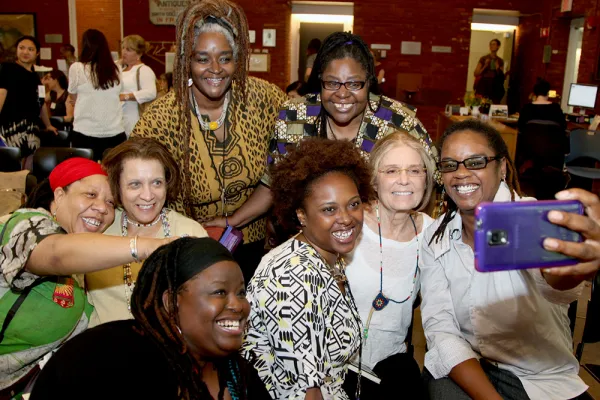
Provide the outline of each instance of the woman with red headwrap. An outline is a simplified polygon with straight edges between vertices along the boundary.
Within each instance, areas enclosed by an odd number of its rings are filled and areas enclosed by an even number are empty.
[[[156,248],[175,239],[126,238],[102,235],[103,230],[114,221],[114,203],[106,173],[97,162],[81,158],[71,158],[58,165],[46,180],[37,187],[26,207],[0,220],[0,321],[3,321],[0,332],[0,398],[11,398],[22,392],[33,379],[52,352],[68,339],[86,329],[92,309],[81,285],[74,275],[112,267],[148,257]]]

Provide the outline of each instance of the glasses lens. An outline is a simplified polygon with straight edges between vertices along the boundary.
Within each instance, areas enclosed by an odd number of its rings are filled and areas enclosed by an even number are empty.
[[[439,168],[441,172],[451,172],[456,170],[458,165],[457,161],[451,160],[444,160],[446,161],[441,161],[439,164]]]
[[[422,167],[413,167],[406,170],[408,171],[408,175],[414,177],[419,177],[424,175],[426,170]]]
[[[364,82],[357,81],[353,81],[351,82],[346,82],[345,85],[346,88],[353,91],[362,89],[364,86]]]
[[[467,159],[464,162],[465,167],[468,169],[481,169],[486,167],[487,163],[487,159],[484,157],[475,157]]]
[[[339,89],[341,85],[339,82],[333,81],[323,81],[323,87],[328,90],[335,90]]]

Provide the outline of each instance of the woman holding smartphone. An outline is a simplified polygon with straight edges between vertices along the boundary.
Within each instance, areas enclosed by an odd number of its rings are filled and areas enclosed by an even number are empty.
[[[450,126],[441,139],[441,160],[438,165],[447,195],[448,211],[425,230],[421,260],[423,301],[421,306],[423,323],[428,346],[423,372],[431,399],[573,399],[588,389],[578,375],[579,365],[572,352],[572,341],[567,313],[569,304],[578,298],[583,280],[598,268],[598,231],[598,200],[583,199],[594,215],[579,218],[561,213],[563,220],[573,223],[567,226],[580,232],[587,238],[596,240],[595,244],[581,244],[585,249],[571,247],[576,243],[558,243],[563,253],[588,261],[584,254],[596,260],[565,269],[545,270],[535,269],[480,273],[474,269],[473,241],[475,226],[474,210],[481,201],[525,201],[534,199],[520,197],[514,165],[498,132],[490,126],[475,120],[469,120]],[[544,244],[548,250],[553,240],[547,240]]]

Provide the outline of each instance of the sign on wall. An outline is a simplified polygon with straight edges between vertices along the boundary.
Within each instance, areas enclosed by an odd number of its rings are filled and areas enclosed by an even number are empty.
[[[189,4],[190,0],[149,0],[150,10],[150,22],[156,25],[175,25],[178,14]]]

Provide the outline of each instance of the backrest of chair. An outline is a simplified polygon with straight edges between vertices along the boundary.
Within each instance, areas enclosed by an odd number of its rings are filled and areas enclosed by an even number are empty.
[[[569,151],[568,146],[568,139],[565,131],[557,124],[550,121],[530,121],[526,126],[525,131],[520,133],[517,143],[519,156],[525,159],[532,160],[535,165],[542,167],[551,166],[562,169],[566,155]]]
[[[68,158],[77,157],[81,157],[93,160],[93,149],[77,148],[49,147],[41,147],[34,153],[33,164],[33,173],[39,182],[48,177],[51,171],[60,163]]]
[[[404,91],[413,92],[418,92],[422,85],[422,79],[423,75],[419,73],[397,73],[396,90],[396,98],[401,99],[405,97]]]
[[[13,172],[21,170],[21,152],[20,148],[16,147],[0,147],[0,172]]]
[[[583,157],[589,158],[600,161],[600,131],[592,131],[581,129],[570,132],[570,152],[566,158],[566,162],[570,162]]]

